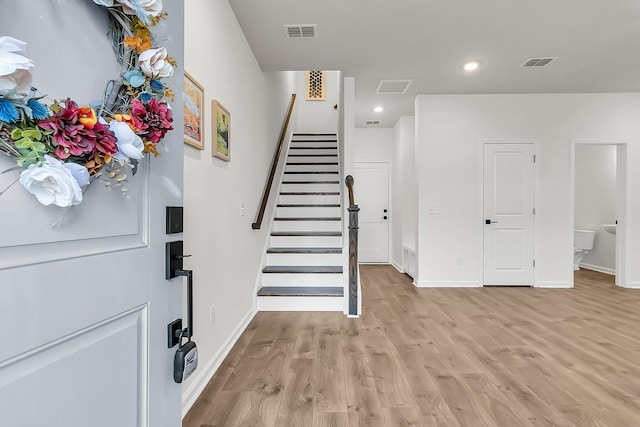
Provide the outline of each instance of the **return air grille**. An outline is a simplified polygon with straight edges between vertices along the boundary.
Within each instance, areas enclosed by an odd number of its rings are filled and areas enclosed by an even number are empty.
[[[378,94],[405,94],[411,84],[412,84],[413,80],[380,80],[377,87],[376,92]]]
[[[311,24],[305,25],[297,24],[293,25],[289,24],[290,25],[284,25],[285,34],[287,38],[316,38],[317,34],[316,30],[317,24]]]
[[[544,58],[531,58],[526,61],[522,64],[521,63],[521,67],[542,67],[546,66],[553,61],[559,58],[557,57],[548,57]]]
[[[376,125],[380,124],[380,120],[366,120],[365,123],[367,125]]]

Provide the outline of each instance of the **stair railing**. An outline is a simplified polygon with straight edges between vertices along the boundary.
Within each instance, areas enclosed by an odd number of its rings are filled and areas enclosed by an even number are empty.
[[[349,273],[348,290],[348,314],[351,316],[358,316],[358,225],[358,213],[360,209],[354,202],[354,192],[353,188],[354,182],[354,178],[349,174],[344,181],[348,189],[349,205],[348,211],[349,213],[349,264],[348,269]]]
[[[257,214],[256,221],[252,225],[252,229],[260,229],[261,227],[275,175],[284,142],[288,129],[289,123],[295,103],[296,98],[296,94],[292,94],[290,103],[280,135],[279,141],[275,151],[270,171],[266,182],[259,209]]]

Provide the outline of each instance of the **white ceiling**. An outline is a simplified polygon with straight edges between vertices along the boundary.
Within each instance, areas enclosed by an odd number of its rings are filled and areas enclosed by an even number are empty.
[[[415,95],[422,94],[612,92],[640,92],[640,0],[283,0],[229,0],[261,67],[265,70],[340,70],[356,79],[356,126],[363,127],[366,119],[381,119],[380,127],[392,127],[400,115],[413,115]],[[380,79],[414,79],[406,95],[376,95],[375,90]],[[317,39],[287,39],[283,28],[283,24],[317,24]],[[545,68],[521,68],[520,64],[532,57],[560,57]],[[461,65],[470,59],[481,62],[480,70],[472,74],[462,72]],[[384,113],[373,113],[376,104],[385,107]]]

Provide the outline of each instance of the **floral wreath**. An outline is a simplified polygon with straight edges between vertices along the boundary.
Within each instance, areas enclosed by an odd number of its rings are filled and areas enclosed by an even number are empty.
[[[31,71],[35,65],[26,55],[26,43],[8,36],[0,37],[0,150],[17,160],[17,165],[4,172],[24,168],[19,177],[10,186],[18,181],[45,206],[53,204],[62,207],[74,206],[82,202],[84,190],[100,176],[106,187],[118,188],[125,196],[128,171],[135,175],[138,161],[148,152],[158,156],[157,145],[172,128],[172,112],[166,100],[174,98],[173,92],[160,80],[172,76],[177,63],[168,55],[165,47],[155,47],[150,29],[168,16],[163,10],[162,0],[92,0],[98,5],[105,7],[109,13],[109,36],[113,43],[113,50],[124,71],[120,79],[108,81],[101,105],[80,106],[71,99],[54,101],[49,105],[43,104],[37,90],[31,86]]]

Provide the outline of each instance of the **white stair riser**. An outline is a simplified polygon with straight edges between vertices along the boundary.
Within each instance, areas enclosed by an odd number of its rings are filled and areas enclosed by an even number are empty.
[[[281,191],[286,192],[340,192],[340,184],[283,184],[281,190]]]
[[[343,261],[342,253],[336,254],[278,254],[267,253],[266,262],[268,266],[329,266],[342,265]],[[275,273],[267,273],[271,275]]]
[[[312,147],[333,148],[337,148],[337,146],[336,142],[326,142],[322,141],[306,142],[302,142],[292,141],[290,147],[290,149],[307,147]]]
[[[289,156],[287,160],[288,163],[314,162],[337,162],[339,157],[333,156],[307,156],[303,157],[293,156]]]
[[[334,149],[320,148],[322,149],[297,149],[292,147],[289,152],[289,154],[300,154],[304,155],[313,154],[338,154],[338,150]]]
[[[342,247],[342,236],[271,236],[270,239],[271,247]]]
[[[337,141],[337,135],[335,134],[319,135],[309,135],[293,134],[292,136],[292,140],[328,140]]]
[[[340,217],[341,213],[341,207],[278,207],[276,213],[277,218],[278,217]]]
[[[262,273],[262,286],[278,286],[289,287],[293,286],[304,287],[311,287],[330,286],[341,287],[344,285],[343,280],[343,274],[320,274],[310,273],[306,274],[298,273]]]
[[[278,204],[340,204],[341,199],[341,195],[279,195],[278,200]]]
[[[326,172],[339,172],[338,165],[295,165],[287,164],[284,172],[292,172],[296,171],[309,172],[313,171]]]
[[[261,296],[257,298],[257,311],[327,311],[344,312],[344,297],[277,297]]]
[[[342,229],[341,221],[274,221],[273,231],[339,231]]]
[[[308,174],[289,174],[285,173],[284,176],[283,181],[340,181],[339,174],[335,173],[325,174],[314,173]]]

